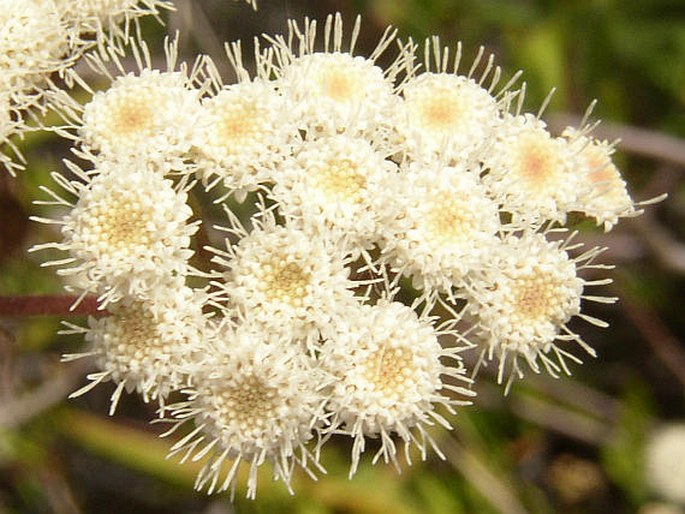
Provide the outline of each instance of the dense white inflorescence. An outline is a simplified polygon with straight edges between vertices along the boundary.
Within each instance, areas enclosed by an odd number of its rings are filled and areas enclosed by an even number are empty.
[[[22,118],[35,119],[38,125],[42,125],[42,114],[51,109],[56,109],[67,121],[81,106],[58,85],[63,82],[70,87],[76,82],[83,83],[71,67],[87,50],[97,47],[102,51],[109,45],[118,48],[129,38],[129,26],[141,16],[160,14],[160,10],[172,8],[172,2],[164,0],[0,0],[0,98],[7,96],[16,121],[9,132],[5,131],[0,135],[0,144],[9,147],[10,152],[3,151],[0,155],[0,164],[11,173],[23,167],[23,158],[8,137],[17,134],[21,135],[28,127],[18,121]]]
[[[448,377],[463,381],[465,370],[454,348],[443,348],[438,341],[438,333],[430,318],[419,317],[414,310],[400,303],[381,300],[376,306],[360,306],[343,329],[334,337],[325,342],[321,354],[321,362],[324,369],[335,377],[329,396],[327,407],[332,413],[331,430],[348,434],[354,439],[350,476],[356,472],[361,454],[365,447],[365,437],[380,438],[382,446],[374,458],[374,463],[382,456],[386,463],[391,461],[397,466],[396,447],[390,434],[397,433],[406,446],[416,444],[425,457],[427,444],[436,445],[425,430],[436,421],[449,429],[451,424],[435,410],[435,405],[441,405],[454,414],[453,406],[467,404],[448,395],[455,392],[465,396],[470,396],[469,390],[444,381]],[[410,463],[408,447],[404,453]]]
[[[207,483],[209,492],[233,489],[239,462],[247,462],[250,466],[247,497],[255,498],[257,484],[257,468],[265,462],[271,462],[275,479],[282,480],[289,487],[295,462],[306,470],[310,462],[318,467],[317,458],[304,446],[325,422],[323,389],[329,380],[314,359],[282,340],[279,335],[256,331],[251,327],[242,326],[234,329],[219,326],[213,339],[206,341],[205,355],[188,367],[193,384],[184,391],[188,400],[169,407],[171,417],[181,424],[192,418],[196,428],[172,447],[172,453],[184,452],[195,459],[211,451],[212,456],[199,474],[196,485],[201,488]],[[221,466],[227,459],[233,461],[224,478]]]
[[[83,394],[102,382],[111,381],[118,385],[112,396],[110,415],[114,412],[122,392],[136,392],[142,395],[144,401],[158,400],[162,406],[169,393],[187,385],[188,375],[184,367],[186,361],[202,349],[200,344],[207,331],[207,323],[202,308],[206,299],[203,293],[184,286],[181,281],[171,282],[164,288],[156,288],[153,297],[143,301],[127,298],[110,306],[108,315],[96,319],[90,317],[88,328],[70,326],[66,332],[83,333],[90,350],[87,354],[66,355],[63,360],[72,360],[86,356],[93,356],[100,371],[89,375],[90,383],[70,396],[74,397]]]
[[[104,162],[93,177],[85,176],[87,183],[62,183],[78,196],[69,213],[55,222],[61,226],[62,241],[39,246],[34,249],[54,248],[68,253],[68,258],[45,263],[60,267],[59,273],[66,276],[75,275],[84,293],[98,294],[102,309],[126,297],[145,299],[158,288],[163,287],[188,273],[188,260],[193,253],[190,247],[191,237],[197,230],[197,222],[188,222],[193,212],[187,204],[187,193],[146,165],[116,165]]]
[[[83,149],[95,153],[102,159],[110,161],[124,161],[144,159],[152,163],[160,162],[162,169],[184,169],[184,160],[191,147],[193,129],[200,119],[199,92],[188,84],[188,78],[177,72],[160,72],[156,70],[143,70],[139,75],[128,74],[115,80],[107,91],[98,91],[84,108],[82,125],[79,129],[79,138]]]
[[[607,268],[594,262],[602,249],[581,250],[564,227],[569,213],[581,213],[609,230],[623,217],[639,214],[611,157],[612,145],[593,139],[587,126],[554,137],[538,116],[521,112],[523,91],[514,89],[516,78],[500,87],[501,70],[480,52],[467,73],[460,73],[461,47],[451,56],[436,38],[426,41],[423,65],[417,64],[417,44],[397,42],[389,28],[369,57],[354,54],[360,21],[345,38],[340,15],[328,17],[318,42],[316,22],[290,23],[288,35],[269,37],[255,50],[256,73],[250,74],[242,62],[239,44],[227,46],[228,59],[239,81],[227,85],[209,57],[177,67],[175,42],[166,43],[166,70],[155,70],[144,43],[129,46],[138,70],[126,71],[121,41],[87,62],[111,83],[75,114],[70,128],[77,156],[89,163],[90,170],[68,164],[70,176],[52,175],[71,197],[45,190],[65,214],[37,220],[59,225],[61,239],[35,248],[62,251],[63,258],[46,262],[69,278],[69,290],[97,296],[104,315],[70,331],[83,333],[99,369],[77,395],[102,382],[113,381],[112,411],[123,391],[134,391],[160,404],[159,416],[177,428],[193,425],[170,450],[184,461],[207,459],[195,486],[212,491],[234,490],[241,462],[248,465],[247,496],[255,497],[259,467],[270,462],[275,477],[289,487],[296,466],[311,474],[320,469],[319,452],[341,434],[352,439],[350,475],[356,472],[369,439],[378,439],[380,446],[372,460],[399,463],[397,439],[404,444],[406,462],[413,446],[425,460],[429,447],[442,456],[428,429],[435,423],[451,429],[450,416],[473,396],[471,385],[479,369],[493,363],[506,390],[528,370],[570,374],[568,361],[581,362],[567,347],[575,345],[593,356],[595,351],[567,324],[576,317],[602,327],[603,322],[582,312],[586,301],[611,302],[615,299],[587,294],[587,287],[608,283],[582,274]],[[191,219],[190,199],[205,194],[221,205],[228,220],[205,225]],[[166,3],[147,1],[140,9],[153,10]],[[91,2],[88,6],[121,5],[127,2]],[[165,402],[174,390],[181,401]],[[96,15],[100,26],[112,19]]]

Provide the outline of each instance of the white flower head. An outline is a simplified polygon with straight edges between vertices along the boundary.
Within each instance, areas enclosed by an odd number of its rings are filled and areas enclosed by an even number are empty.
[[[388,114],[397,106],[398,98],[394,94],[394,78],[404,66],[402,53],[385,71],[376,65],[376,61],[394,39],[395,33],[387,29],[369,58],[353,55],[360,24],[358,17],[352,31],[348,51],[343,48],[343,27],[341,15],[326,18],[323,53],[315,51],[316,22],[307,20],[301,32],[296,23],[291,23],[288,41],[297,40],[300,48],[296,50],[283,37],[273,40],[281,64],[278,81],[279,90],[299,106],[297,113],[301,120],[301,128],[308,131],[335,130],[351,126],[365,133],[371,133],[387,125]]]
[[[87,330],[73,327],[74,331],[83,333],[90,349],[86,355],[93,356],[100,371],[87,376],[91,383],[70,395],[74,397],[83,394],[102,382],[111,381],[118,385],[112,396],[110,414],[113,414],[123,391],[135,391],[142,395],[144,401],[157,400],[162,405],[171,391],[181,388],[187,383],[186,369],[203,349],[202,345],[206,332],[206,322],[202,310],[205,298],[204,294],[184,286],[178,281],[165,288],[157,288],[146,301],[127,299],[108,305],[109,314],[98,319],[90,318]],[[65,361],[84,356],[83,355],[65,356]]]
[[[256,188],[258,184],[271,180],[276,166],[290,153],[293,139],[297,134],[297,128],[292,118],[292,105],[275,90],[272,82],[260,79],[223,87],[217,94],[204,100],[199,124],[193,129],[193,139],[199,163],[198,171],[205,184],[211,184],[214,178],[230,191]]]
[[[498,133],[498,139],[483,156],[485,167],[489,170],[483,181],[502,204],[502,209],[511,213],[516,220],[529,221],[534,223],[549,220],[565,222],[567,213],[577,209],[579,197],[590,190],[575,171],[576,154],[566,140],[551,137],[542,121],[530,115],[505,115],[504,125]]]
[[[427,442],[440,453],[424,427],[437,422],[450,430],[450,423],[435,410],[435,405],[441,405],[454,414],[453,406],[467,403],[450,397],[452,393],[471,396],[467,390],[454,384],[454,380],[463,380],[465,371],[454,349],[443,349],[438,341],[438,335],[430,319],[418,316],[414,310],[398,302],[381,301],[376,306],[360,306],[343,331],[324,344],[320,358],[321,366],[336,378],[331,387],[327,408],[332,412],[332,429],[349,435],[354,438],[350,476],[356,472],[360,457],[365,447],[365,438],[380,438],[381,447],[374,459],[374,463],[381,457],[397,465],[396,446],[391,436],[397,433],[407,447],[406,458],[409,463],[408,446],[415,444],[425,459]]]
[[[647,482],[655,492],[665,499],[685,506],[685,423],[670,423],[659,428],[651,433],[645,449],[645,478]]]
[[[605,230],[609,230],[623,217],[635,216],[638,212],[627,190],[626,184],[612,160],[613,148],[608,142],[595,139],[581,134],[571,128],[567,128],[562,135],[577,149],[578,155],[577,163],[578,167],[575,171],[582,181],[586,182],[591,188],[590,193],[579,198],[578,210],[588,216],[595,218],[598,225],[604,225]]]
[[[393,218],[393,205],[391,188],[387,186],[399,178],[396,164],[386,158],[365,139],[343,135],[338,135],[314,140],[306,140],[296,149],[293,158],[285,162],[271,194],[281,213],[303,226],[304,230],[319,237],[335,235],[354,253],[370,248],[376,241],[387,220]]]
[[[0,0],[0,25],[3,29],[0,33],[0,82],[12,89],[30,91],[35,87],[41,87],[52,73],[70,66],[72,60],[65,57],[69,49],[67,31],[53,0]]]
[[[187,401],[169,406],[170,416],[180,424],[192,419],[196,428],[172,447],[171,454],[185,452],[184,460],[194,454],[196,460],[209,453],[209,459],[198,475],[196,485],[197,490],[207,487],[208,493],[234,490],[237,471],[241,461],[249,465],[247,496],[254,499],[256,492],[258,467],[268,461],[272,466],[275,479],[282,480],[292,493],[290,483],[295,463],[311,474],[309,464],[321,469],[316,457],[306,449],[305,445],[321,427],[325,420],[323,409],[324,399],[321,390],[327,383],[311,358],[291,346],[278,344],[256,331],[239,329],[235,330],[223,329],[213,350],[205,354],[205,359],[192,368],[192,386],[184,391],[188,396]],[[223,477],[222,463],[233,461]]]
[[[217,251],[216,262],[228,269],[222,275],[222,280],[216,283],[221,297],[230,308],[237,308],[240,314],[251,322],[289,338],[305,340],[309,344],[314,344],[333,330],[337,321],[345,317],[349,308],[355,301],[351,290],[355,284],[348,279],[348,271],[345,267],[347,259],[346,255],[322,238],[313,238],[304,232],[291,226],[277,226],[267,223],[258,226],[234,246],[229,246],[226,252]]]
[[[524,376],[518,359],[524,359],[533,371],[539,372],[539,362],[554,377],[562,370],[570,375],[565,359],[580,363],[579,359],[562,347],[566,342],[576,342],[591,356],[596,352],[566,326],[575,315],[599,326],[607,326],[604,322],[581,313],[581,299],[610,303],[616,299],[583,295],[585,286],[603,284],[607,281],[587,282],[578,276],[578,269],[595,266],[591,262],[602,250],[595,248],[574,259],[568,255],[563,241],[550,242],[541,234],[524,233],[521,237],[509,235],[497,247],[493,247],[481,280],[473,280],[469,308],[476,316],[484,343],[482,358],[497,359],[499,363],[498,382],[502,382],[507,367],[511,366],[507,386],[507,390],[515,378]]]
[[[68,182],[62,178],[59,182],[79,197],[70,212],[60,220],[51,222],[61,225],[62,242],[35,246],[34,250],[53,248],[68,252],[69,258],[45,264],[62,266],[58,273],[64,275],[79,275],[83,284],[88,284],[84,293],[100,294],[101,308],[125,296],[144,297],[152,290],[178,276],[185,276],[189,268],[187,262],[193,252],[190,248],[190,239],[197,229],[197,223],[188,223],[193,211],[187,204],[187,193],[174,187],[171,181],[144,166],[135,167],[103,162],[97,170],[98,174],[93,178],[84,174],[80,177],[84,182]],[[61,205],[68,205],[63,199]]]
[[[468,162],[478,155],[492,139],[494,130],[500,123],[498,104],[494,97],[472,78],[449,73],[423,73],[406,81],[402,88],[404,100],[400,110],[396,112],[397,128],[405,146],[405,151],[415,158],[431,158],[439,154],[442,161],[449,163]]]
[[[80,144],[89,152],[98,154],[100,158],[112,161],[146,160],[165,172],[171,170],[182,170],[185,166],[184,162],[191,147],[195,128],[200,116],[199,91],[189,86],[188,76],[181,72],[161,72],[157,70],[145,69],[138,74],[132,73],[116,78],[109,89],[95,93],[91,101],[85,105],[82,124],[79,128]]]
[[[458,167],[445,167],[438,165],[422,165],[414,163],[404,170],[394,192],[401,205],[401,213],[393,224],[386,227],[381,246],[384,258],[395,272],[411,277],[414,286],[430,296],[439,292],[448,292],[453,287],[462,287],[467,283],[469,274],[482,266],[481,262],[496,242],[501,226],[497,204],[487,196],[485,188],[480,184],[477,172]]]

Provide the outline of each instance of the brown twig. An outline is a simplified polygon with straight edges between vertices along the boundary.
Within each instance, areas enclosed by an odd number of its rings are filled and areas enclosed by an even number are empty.
[[[459,472],[463,474],[468,481],[475,488],[500,512],[504,514],[525,514],[529,511],[524,507],[511,489],[501,480],[472,452],[452,438],[445,438],[441,445],[449,463]]]
[[[623,291],[620,305],[627,314],[635,326],[663,364],[679,381],[685,389],[685,350],[682,343],[670,331],[657,314],[650,306],[631,297],[627,292]]]
[[[68,394],[74,390],[82,375],[94,365],[87,358],[73,363],[66,369],[61,368],[55,374],[33,390],[13,399],[4,402],[0,408],[0,428],[7,430],[16,428],[64,400]]]
[[[635,229],[657,259],[663,268],[674,273],[685,275],[685,245],[676,239],[669,230],[654,220],[652,216],[645,215],[640,219],[634,222]]]
[[[98,311],[96,298],[93,296],[87,296],[75,307],[73,307],[78,297],[69,295],[28,295],[24,296],[0,296],[0,316],[9,316],[13,317],[26,316],[52,315],[67,316],[78,316],[90,314],[102,313],[102,311]]]

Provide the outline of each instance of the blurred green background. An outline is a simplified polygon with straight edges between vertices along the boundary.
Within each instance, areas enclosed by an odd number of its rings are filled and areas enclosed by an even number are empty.
[[[322,17],[339,10],[350,27],[357,12],[363,16],[359,54],[369,52],[388,23],[398,27],[400,37],[418,40],[437,33],[446,45],[462,41],[467,62],[482,44],[509,75],[522,68],[528,87],[527,109],[535,111],[552,86],[558,88],[546,116],[553,130],[582,113],[593,98],[599,100],[594,116],[603,120],[597,135],[624,139],[616,158],[637,201],[668,191],[670,198],[638,219],[626,220],[608,235],[584,223],[578,226],[585,241],[610,247],[602,259],[618,266],[608,274],[616,281],[601,293],[622,298],[616,306],[587,305],[587,312],[612,323],[606,331],[580,323],[574,327],[597,349],[599,357],[575,368],[574,376],[555,380],[540,376],[516,385],[507,399],[488,379],[478,383],[476,404],[459,412],[453,433],[437,430],[433,434],[447,455],[444,461],[433,455],[398,474],[392,467],[363,465],[354,480],[346,480],[350,444],[329,445],[323,460],[329,472],[316,483],[296,472],[294,498],[265,472],[261,477],[256,501],[245,501],[240,483],[234,504],[225,496],[208,497],[191,491],[196,468],[164,459],[168,443],[157,438],[162,427],[147,424],[155,410],[133,396],[124,397],[116,417],[106,417],[112,386],[101,386],[85,397],[66,402],[66,395],[83,383],[84,366],[59,364],[60,353],[77,351],[79,339],[57,335],[59,317],[0,317],[0,513],[181,513],[226,514],[234,512],[325,514],[362,513],[619,513],[665,514],[685,507],[668,502],[651,484],[644,462],[652,431],[660,425],[685,421],[685,318],[682,314],[685,261],[685,135],[685,2],[681,0],[371,0],[260,0],[257,13],[241,2],[222,0],[178,0],[176,12],[164,15],[166,27],[147,19],[142,25],[152,47],[159,49],[162,35],[180,30],[182,54],[208,53],[224,64],[222,41],[242,39],[248,55],[254,35],[286,32],[286,18]],[[50,229],[28,221],[28,216],[45,212],[31,203],[68,152],[63,140],[36,132],[21,143],[30,165],[15,179],[0,175],[0,295],[60,293],[59,282],[26,248],[55,238]]]

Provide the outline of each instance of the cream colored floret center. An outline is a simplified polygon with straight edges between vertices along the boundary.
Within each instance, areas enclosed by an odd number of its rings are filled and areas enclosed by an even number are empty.
[[[138,99],[131,95],[127,95],[126,101],[121,103],[112,113],[110,129],[113,136],[124,137],[136,134],[148,134],[153,131],[154,119],[153,113],[151,107],[145,103],[143,98]],[[147,100],[147,96],[143,97]]]
[[[515,296],[516,310],[519,315],[524,318],[530,320],[551,320],[556,317],[559,307],[559,284],[554,280],[542,274],[532,274],[519,278],[516,282]]]
[[[553,144],[551,140],[546,140],[535,135],[523,136],[518,143],[516,155],[514,160],[513,167],[517,175],[521,178],[530,186],[543,189],[552,186],[558,178],[560,168],[562,165],[557,149]]]
[[[438,196],[432,200],[431,205],[426,221],[429,232],[438,240],[443,244],[451,242],[458,242],[462,240],[472,232],[475,224],[475,220],[471,213],[463,209],[463,205],[449,196],[449,192]]]
[[[352,100],[355,95],[355,80],[348,74],[348,70],[328,68],[322,75],[320,80],[321,90],[325,96],[337,102],[343,103]]]
[[[108,202],[95,204],[89,209],[88,216],[84,218],[86,238],[92,239],[91,243],[96,248],[100,246],[105,247],[111,251],[116,251],[138,245],[147,245],[150,240],[150,224],[153,214],[149,206],[144,206],[137,198],[133,199],[127,198],[123,195],[114,195]]]
[[[273,300],[296,307],[302,306],[304,300],[308,293],[308,287],[311,277],[309,273],[304,271],[299,264],[292,262],[287,262],[284,258],[274,257],[270,262],[264,265],[263,289],[265,294]]]
[[[415,100],[416,104],[415,108],[420,125],[426,129],[433,132],[445,132],[453,129],[460,121],[464,114],[464,109],[463,104],[454,92],[444,89],[428,89],[420,94]]]
[[[340,201],[350,203],[360,203],[363,199],[363,192],[366,186],[366,179],[360,171],[355,163],[348,159],[335,159],[318,166],[313,166],[308,172],[313,187],[321,191],[333,201]]]
[[[241,147],[253,142],[257,138],[259,137],[262,118],[254,102],[238,102],[227,105],[221,105],[220,117],[216,129],[216,142],[230,150],[238,151]]]
[[[364,376],[374,387],[378,391],[389,393],[394,392],[399,394],[407,388],[413,371],[413,354],[409,349],[400,347],[389,347],[386,343],[379,348],[366,360]]]
[[[249,431],[255,431],[260,432],[268,428],[273,421],[272,414],[277,406],[278,390],[265,384],[261,379],[252,375],[239,378],[235,383],[228,387],[215,386],[212,396],[216,405],[216,411],[222,424],[238,427],[243,436],[249,437]]]

